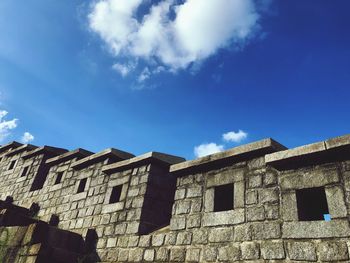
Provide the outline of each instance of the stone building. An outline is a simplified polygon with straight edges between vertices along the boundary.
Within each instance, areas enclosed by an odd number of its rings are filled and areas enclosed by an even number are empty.
[[[350,134],[293,149],[288,149],[272,139],[265,139],[191,161],[186,161],[180,157],[154,152],[138,156],[112,148],[95,154],[82,148],[71,151],[49,146],[40,147],[12,142],[0,147],[0,262],[55,262],[259,262],[349,262],[350,234]]]

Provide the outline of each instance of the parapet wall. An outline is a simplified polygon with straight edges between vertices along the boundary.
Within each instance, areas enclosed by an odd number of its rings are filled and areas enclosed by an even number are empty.
[[[187,162],[179,157],[158,153],[150,153],[136,157],[131,154],[114,149],[108,149],[97,154],[81,149],[72,151],[51,147],[40,147],[11,143],[0,148],[0,171],[1,175],[0,188],[1,200],[11,195],[14,204],[28,208],[34,203],[39,205],[38,219],[49,222],[56,218],[59,228],[80,234],[84,237],[92,230],[96,231],[98,238],[96,250],[101,262],[231,262],[264,262],[268,261],[281,262],[303,261],[308,262],[349,262],[350,170],[350,136],[348,135],[289,150],[274,140],[268,139],[237,147],[227,151]]]

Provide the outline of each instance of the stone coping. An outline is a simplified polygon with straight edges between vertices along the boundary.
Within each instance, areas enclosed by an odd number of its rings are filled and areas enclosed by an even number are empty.
[[[55,165],[59,163],[61,163],[77,157],[80,158],[84,158],[93,154],[93,152],[80,148],[73,150],[60,155],[49,159],[46,162],[46,164]]]
[[[0,149],[0,153],[4,153],[2,152],[9,150],[7,149],[16,148],[22,146],[23,144],[16,141],[13,141],[9,143],[1,146]]]
[[[210,164],[212,168],[214,163],[221,163],[229,160],[236,159],[237,161],[241,161],[258,157],[263,156],[268,153],[279,151],[287,149],[286,147],[271,138],[267,138],[259,141],[243,145],[218,153],[210,155],[193,160],[172,165],[170,168],[170,172],[177,174],[180,174],[192,172],[204,169],[207,169],[206,165]]]
[[[110,173],[118,171],[123,169],[127,169],[141,163],[145,163],[154,161],[160,163],[168,165],[170,165],[178,163],[185,161],[185,159],[181,157],[166,154],[157,152],[149,152],[142,155],[126,160],[111,164],[104,167],[102,171],[106,173]]]
[[[38,146],[33,145],[29,144],[25,144],[23,145],[18,147],[5,154],[5,156],[12,156],[20,153],[24,151],[31,151],[38,148]]]
[[[297,162],[299,166],[305,163],[313,163],[316,161],[320,162],[324,162],[335,158],[340,157],[337,153],[338,152],[350,151],[350,134],[346,135],[333,138],[327,140],[306,145],[287,150],[269,154],[265,156],[265,162],[270,165],[274,167],[281,168],[285,168],[283,167],[289,168],[292,164]]]
[[[42,146],[44,147],[40,147],[34,150],[29,152],[23,156],[22,157],[22,158],[27,159],[40,154],[47,154],[60,155],[67,152],[68,150],[61,148],[54,147],[50,146]]]
[[[108,157],[112,157],[118,161],[127,159],[135,157],[134,156],[134,155],[130,153],[116,149],[112,148],[109,148],[99,152],[91,155],[73,163],[72,167],[76,169],[81,169],[95,163],[99,162],[103,159]]]

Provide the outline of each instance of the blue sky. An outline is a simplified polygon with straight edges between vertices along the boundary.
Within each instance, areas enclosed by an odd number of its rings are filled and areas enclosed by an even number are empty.
[[[114,147],[137,154],[154,150],[193,159],[195,146],[211,144],[212,147],[202,147],[202,155],[209,151],[226,149],[270,136],[288,147],[293,147],[349,133],[350,63],[350,22],[348,14],[350,2],[346,0],[269,1],[265,0],[232,0],[200,1],[196,0],[178,1],[153,1],[129,0],[135,7],[126,7],[124,0],[103,0],[110,5],[104,10],[97,10],[103,1],[0,0],[0,106],[1,112],[0,137],[3,143],[12,140],[20,140],[25,131],[34,136],[32,144],[49,145],[73,149],[80,147],[93,151]],[[122,18],[118,11],[120,7],[126,8]],[[146,17],[150,23],[145,27]]]

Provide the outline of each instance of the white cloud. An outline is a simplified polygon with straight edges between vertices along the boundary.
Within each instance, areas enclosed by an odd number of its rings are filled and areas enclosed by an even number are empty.
[[[21,138],[21,141],[26,144],[34,140],[34,136],[30,133],[29,132],[25,132]]]
[[[119,73],[122,77],[125,77],[131,72],[135,69],[136,65],[137,64],[132,63],[124,64],[119,63],[115,63],[112,67],[112,69],[113,69]]]
[[[8,113],[8,112],[4,110],[0,110],[0,141],[3,141],[10,133],[10,131],[16,128],[18,123],[18,119],[14,119],[7,121],[8,120],[4,120],[4,118]]]
[[[222,136],[224,141],[229,142],[233,142],[238,143],[242,141],[247,138],[248,134],[245,132],[241,130],[237,131],[239,132],[230,131],[232,132],[224,133]]]
[[[218,145],[215,143],[205,143],[195,147],[194,149],[194,153],[197,158],[212,154],[220,152],[224,150],[224,146],[222,145]]]
[[[253,36],[258,27],[259,14],[257,10],[255,0],[186,0],[181,2],[174,0],[162,0],[157,3],[151,1],[133,0],[98,0],[93,4],[89,19],[90,29],[98,34],[108,46],[114,56],[127,58],[131,60],[142,58],[153,67],[165,66],[170,71],[175,71],[179,69],[185,69],[194,64],[198,64],[216,53],[219,49],[241,47]],[[127,69],[120,67],[119,72],[123,75],[128,73]],[[151,68],[149,76],[158,73]],[[145,13],[141,14],[143,10],[150,10]]]

